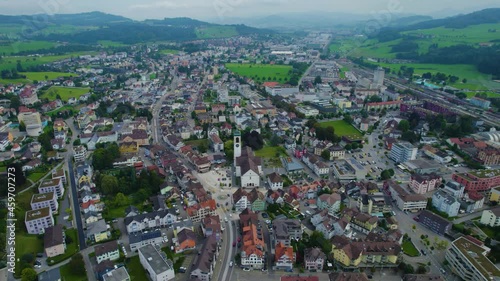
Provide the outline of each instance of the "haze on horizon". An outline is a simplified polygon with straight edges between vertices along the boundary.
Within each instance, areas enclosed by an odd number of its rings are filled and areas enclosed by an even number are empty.
[[[17,15],[44,14],[62,14],[98,11],[130,18],[135,20],[154,19],[161,19],[167,17],[188,17],[203,20],[221,18],[221,16],[234,18],[238,17],[243,18],[258,17],[286,13],[336,12],[354,14],[366,14],[379,13],[393,10],[400,14],[415,14],[437,16],[448,16],[460,13],[466,13],[492,7],[500,7],[498,0],[478,0],[474,1],[462,0],[442,0],[438,1],[428,0],[352,0],[348,1],[332,0],[198,0],[104,0],[71,1],[67,0],[25,0],[21,1],[0,1],[0,14]]]

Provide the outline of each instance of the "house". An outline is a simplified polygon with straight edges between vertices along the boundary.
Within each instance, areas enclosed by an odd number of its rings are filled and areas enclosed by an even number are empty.
[[[153,196],[149,198],[150,202],[151,202],[153,207],[153,211],[158,211],[167,210],[168,208],[166,202],[166,197],[162,195],[156,195],[158,196]]]
[[[102,280],[105,281],[129,281],[131,280],[126,268],[123,265],[122,267],[118,267],[111,270],[106,273],[107,274],[102,275]]]
[[[329,167],[323,161],[322,162],[318,156],[310,153],[307,153],[303,155],[302,160],[310,169],[314,171],[314,173],[318,176],[327,175],[329,172]]]
[[[77,146],[74,146],[73,149],[73,155],[75,162],[82,162],[86,160],[87,154],[87,150],[85,146],[81,145]]]
[[[200,221],[208,215],[216,215],[216,204],[215,200],[211,199],[208,200],[200,203],[199,203],[193,206],[187,208],[186,211],[187,214],[189,219],[194,223],[200,222]]]
[[[252,211],[261,211],[265,210],[266,206],[266,202],[264,194],[263,194],[255,188],[248,192],[242,188],[238,188],[235,192],[232,197],[232,201],[234,205],[236,210],[240,212],[249,207]]]
[[[22,171],[28,171],[32,170],[41,165],[41,163],[42,163],[40,159],[34,159],[30,161],[22,166]],[[12,156],[14,155],[13,153]]]
[[[38,275],[38,281],[60,281],[62,280],[59,268],[54,268],[49,270],[41,272]]]
[[[208,281],[212,280],[212,278],[215,267],[219,253],[219,245],[215,236],[209,236],[205,242],[201,250],[196,257],[191,268],[191,272],[190,276],[192,280]]]
[[[48,258],[49,258],[64,254],[66,249],[65,234],[62,225],[57,224],[57,225],[51,227],[45,228],[44,239],[44,251]]]
[[[323,268],[325,260],[326,260],[326,256],[322,251],[320,248],[316,247],[314,248],[308,248],[304,250],[304,266],[306,270],[314,272],[321,272]]]
[[[101,219],[96,222],[87,225],[86,235],[88,240],[89,239],[97,243],[108,239],[111,237],[111,234],[108,229],[109,229],[106,223],[103,219]]]
[[[36,91],[37,90],[32,87],[27,86],[23,88],[19,94],[19,98],[22,104],[25,105],[32,105],[39,101]]]
[[[149,137],[147,131],[142,129],[133,129],[131,134],[125,134],[121,136],[120,141],[121,143],[125,142],[128,143],[132,142],[136,142],[138,146],[142,146],[149,145]]]
[[[35,210],[47,207],[51,208],[52,212],[57,213],[59,205],[55,192],[48,192],[50,193],[35,194],[32,196],[31,203],[31,210]]]
[[[330,153],[329,160],[342,159],[346,158],[345,157],[345,150],[343,147],[336,145],[334,145],[327,148],[327,149],[329,152]]]
[[[167,281],[175,279],[175,274],[173,266],[173,263],[159,247],[150,244],[143,247],[139,248],[139,259],[141,264],[145,270],[148,274],[149,278],[153,281]]]
[[[5,151],[7,147],[11,144],[14,138],[11,132],[0,132],[0,151]]]
[[[334,215],[338,212],[339,212],[341,203],[341,198],[340,194],[334,193],[332,194],[323,194],[318,197],[317,202],[317,206],[319,210],[322,210],[327,209],[329,214],[333,216]]]
[[[192,230],[188,229],[182,229],[181,231],[177,233],[177,241],[175,247],[175,252],[178,253],[185,252],[183,251],[194,249],[196,246],[196,235]]]
[[[338,265],[342,267],[356,268],[360,266],[369,267],[376,265],[396,266],[399,262],[399,257],[401,253],[401,245],[396,241],[370,241],[358,239],[359,240],[352,240],[343,236],[336,236],[331,240],[332,246],[333,258]]]
[[[38,187],[38,192],[40,193],[44,193],[55,192],[57,196],[58,199],[62,198],[64,191],[63,185],[61,179],[51,179],[49,180],[44,180]]]
[[[302,226],[300,220],[296,219],[273,219],[274,240],[276,244],[279,243],[283,244],[285,246],[291,246],[291,240],[300,240],[302,237]]]
[[[87,225],[98,221],[98,220],[102,219],[102,215],[100,213],[94,212],[88,212],[84,214],[84,220]]]
[[[149,229],[163,228],[171,225],[177,221],[177,217],[174,213],[169,210],[163,210],[161,211],[155,211],[143,214],[140,214],[133,216],[126,217],[124,220],[125,225],[128,233],[132,233]]]
[[[454,196],[454,194],[449,192],[445,189],[440,189],[433,194],[432,199],[432,206],[436,208],[438,211],[446,213],[450,217],[456,217],[458,214],[460,209],[460,205],[459,197]]]
[[[41,209],[26,211],[25,216],[25,223],[27,230],[29,234],[43,234],[46,228],[54,226],[54,221],[50,207],[46,207]]]
[[[102,244],[100,244],[94,247],[94,249],[96,260],[98,264],[105,260],[113,261],[119,259],[120,255],[118,246],[117,241],[113,240]]]
[[[268,175],[268,182],[269,186],[272,190],[276,190],[284,188],[283,187],[283,180],[281,176],[278,173],[274,172]]]
[[[140,248],[146,245],[153,244],[161,244],[163,241],[161,230],[155,230],[153,231],[132,233],[128,235],[129,240],[129,244],[131,251],[136,251]]]
[[[491,227],[495,227],[500,226],[500,207],[496,207],[490,210],[483,210],[481,218],[480,223],[484,225],[487,225]]]
[[[415,193],[420,194],[424,194],[432,191],[441,184],[442,178],[436,174],[433,173],[429,174],[417,174],[415,173],[411,175],[410,180],[409,186]]]
[[[221,224],[220,219],[218,215],[214,215],[216,216],[206,216],[206,217],[202,219],[201,226],[204,236],[207,237],[214,235],[219,242],[222,233],[221,228]]]
[[[419,222],[434,232],[442,236],[443,236],[448,233],[451,229],[452,223],[446,219],[427,210],[423,210],[418,217]]]
[[[65,144],[63,139],[58,138],[56,139],[51,139],[51,141],[50,141],[52,149],[55,150],[63,149]]]
[[[288,271],[293,269],[293,265],[296,259],[296,256],[293,250],[293,246],[286,246],[282,243],[278,242],[275,248],[275,266],[276,270],[288,270]]]
[[[241,259],[241,265],[248,268],[260,269],[264,266],[265,252],[265,245],[263,237],[261,232],[259,232],[257,227],[258,219],[257,214],[246,208],[244,211],[240,213],[240,220],[242,235],[242,244]]]
[[[213,151],[214,152],[218,153],[219,152],[224,152],[224,143],[217,134],[210,134],[209,137],[209,143],[210,147]]]

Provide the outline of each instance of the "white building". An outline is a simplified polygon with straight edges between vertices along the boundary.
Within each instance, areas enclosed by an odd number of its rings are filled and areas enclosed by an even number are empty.
[[[143,214],[139,214],[134,216],[126,217],[124,220],[125,225],[128,233],[132,233],[149,229],[163,228],[171,225],[177,221],[177,215],[169,213],[169,210],[162,210]]]
[[[306,118],[314,116],[316,116],[319,114],[319,110],[314,108],[310,106],[300,106],[296,108],[298,112],[299,112],[305,115]]]
[[[411,160],[415,160],[417,155],[417,147],[413,146],[411,143],[407,142],[398,142],[393,144],[390,152],[389,157],[391,159],[397,163],[403,163]]]
[[[75,162],[82,162],[86,160],[87,154],[87,150],[84,145],[80,145],[78,146],[74,146],[73,149],[73,155]]]
[[[59,204],[55,192],[48,192],[50,193],[35,194],[32,196],[31,203],[31,209],[34,210],[50,207],[52,212],[57,212],[58,210]]]
[[[25,223],[27,230],[28,234],[40,234],[44,233],[45,229],[49,227],[54,226],[54,221],[52,216],[52,212],[50,207],[40,209],[27,211],[25,214]]]
[[[383,86],[385,74],[385,70],[382,67],[378,67],[378,68],[374,70],[374,74],[373,85],[378,88],[382,86]]]
[[[100,244],[94,247],[94,249],[96,260],[98,264],[106,260],[112,261],[116,260],[120,258],[119,248],[116,240],[108,242],[101,244]]]
[[[490,226],[491,227],[495,227],[500,226],[500,207],[496,207],[496,208],[489,210],[485,210],[482,212],[481,221],[480,219],[481,224]]]
[[[268,175],[268,182],[269,186],[272,190],[276,190],[284,188],[283,187],[283,180],[279,174],[275,172],[274,172]]]
[[[449,217],[455,217],[458,215],[460,208],[460,203],[457,198],[453,196],[454,195],[443,190],[439,190],[433,194],[432,199],[432,204],[435,208],[441,212],[445,212]]]
[[[149,274],[149,278],[153,281],[166,281],[174,279],[175,275],[173,266],[173,262],[167,258],[166,254],[158,247],[157,247],[150,244],[143,247],[139,248],[139,255],[140,263]]]
[[[44,180],[40,185],[38,188],[39,193],[46,193],[55,192],[58,198],[62,198],[64,191],[62,180],[59,178],[55,178],[57,179]]]
[[[396,200],[396,204],[400,210],[404,211],[417,212],[426,209],[427,203],[427,199],[425,196],[417,194],[411,194],[404,190],[400,185],[390,179],[389,181],[384,182],[384,188],[390,193],[392,200]]]

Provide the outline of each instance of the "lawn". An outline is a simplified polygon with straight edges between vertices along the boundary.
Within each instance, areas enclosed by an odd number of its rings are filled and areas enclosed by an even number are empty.
[[[335,121],[332,121],[320,122],[320,126],[325,128],[331,126],[335,129],[335,134],[341,137],[344,136],[348,137],[351,139],[359,139],[363,136],[362,135],[359,131],[350,124],[343,120],[339,120]]]
[[[412,257],[416,257],[420,255],[419,251],[416,248],[412,242],[408,240],[404,240],[402,244],[402,248],[404,253],[409,256]]]
[[[184,142],[187,145],[191,145],[193,147],[197,147],[201,145],[205,145],[203,146],[208,147],[208,139],[200,139],[196,140],[192,140]]]
[[[47,80],[52,80],[61,77],[74,77],[79,76],[73,73],[61,72],[23,72],[22,75],[26,75],[27,79],[32,80],[36,80],[40,81]]]
[[[68,110],[73,110],[73,112],[78,112],[79,108],[83,107],[85,105],[78,105],[74,107],[75,106],[68,105],[66,105],[52,111],[47,112],[46,115],[48,115],[52,117],[56,116],[57,118],[57,114],[60,112]]]
[[[292,66],[286,65],[257,64],[244,64],[232,63],[228,63],[224,66],[233,72],[242,76],[248,77],[261,82],[270,81],[274,81],[282,83],[286,83],[290,77],[289,73],[292,69]]]
[[[231,37],[239,35],[234,26],[214,26],[212,27],[197,28],[195,31],[197,37],[201,39],[220,38],[224,38]]]
[[[162,54],[166,55],[169,54],[177,54],[180,52],[177,50],[168,49],[164,49],[159,51],[161,55]]]
[[[107,207],[110,205],[106,202],[105,203],[105,210],[103,213],[103,218],[107,221],[109,221],[120,217],[124,217],[125,215],[125,209],[129,206],[125,206],[112,208]]]
[[[492,92],[480,92],[481,94],[485,93],[486,94],[488,98],[500,98],[500,94],[499,94]],[[475,96],[479,92],[466,92],[467,96],[467,98],[471,98]]]
[[[31,235],[24,232],[17,231],[15,240],[16,244],[15,253],[16,251],[16,257],[20,259],[23,255],[32,253],[34,257],[36,254],[44,251],[43,244],[43,238],[41,238],[37,235]],[[19,261],[15,269],[21,269]],[[18,224],[24,224],[24,218],[22,221],[18,221]],[[15,272],[20,275],[20,272]]]
[[[87,279],[86,273],[85,275],[76,275],[70,266],[70,264],[68,263],[61,267],[60,268],[60,272],[62,279],[62,281],[86,281]]]
[[[98,43],[104,47],[120,47],[129,46],[127,45],[122,43],[109,40],[99,40]]]
[[[15,69],[18,61],[19,61],[23,67],[33,66],[50,63],[57,61],[63,60],[68,58],[75,57],[90,53],[88,52],[77,52],[61,55],[52,55],[36,57],[28,56],[3,57],[0,60],[0,70],[11,69]]]
[[[43,41],[15,41],[13,42],[0,42],[0,54],[4,54],[8,55],[26,51],[34,51],[44,49],[48,49],[53,47],[57,44],[53,42]]]
[[[148,280],[148,277],[146,272],[140,262],[139,257],[137,254],[136,256],[129,258],[126,267],[132,281],[139,281]]]
[[[32,180],[35,183],[40,180],[43,176],[45,176],[46,173],[38,173],[34,172],[36,173],[31,173],[28,175],[28,179]]]
[[[286,157],[286,153],[282,147],[278,146],[265,146],[265,147],[259,150],[255,151],[255,155],[259,157],[271,158],[276,157],[277,152],[278,153],[281,155],[285,155]]]
[[[82,88],[70,87],[52,86],[46,91],[42,94],[40,98],[47,98],[51,101],[55,100],[58,94],[60,96],[63,101],[67,101],[72,97],[77,98],[77,99],[81,96],[89,92],[91,88]]]
[[[65,231],[66,237],[71,237],[71,243],[67,244],[67,248],[64,254],[51,258],[50,259],[50,263],[48,260],[48,263],[50,266],[61,262],[71,257],[79,251],[78,244],[78,239],[77,230],[73,228],[72,229],[68,229]]]

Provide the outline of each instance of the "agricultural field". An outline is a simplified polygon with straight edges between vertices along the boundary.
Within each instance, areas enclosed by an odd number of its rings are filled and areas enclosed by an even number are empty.
[[[289,71],[292,71],[292,66],[284,65],[278,65],[256,64],[244,64],[232,63],[228,63],[224,66],[233,72],[242,76],[248,77],[258,81],[274,81],[278,82],[283,83],[287,82],[290,78]]]
[[[129,46],[120,42],[117,42],[109,40],[99,40],[98,43],[99,44],[104,47],[120,47]]]
[[[35,80],[41,81],[46,80],[50,80],[55,79],[61,77],[74,77],[78,76],[78,75],[74,73],[62,72],[23,72],[19,74],[26,75],[27,79],[32,81]]]
[[[162,54],[166,55],[171,54],[178,54],[179,52],[178,50],[166,49],[162,49],[164,50],[160,50],[159,53]]]
[[[236,27],[230,26],[214,26],[212,27],[198,28],[195,30],[196,36],[200,39],[221,38],[236,36],[238,35],[238,33],[235,28]]]
[[[23,67],[34,66],[53,62],[61,60],[86,54],[89,53],[81,52],[72,53],[61,55],[55,55],[35,57],[29,56],[14,56],[4,57],[0,58],[0,71],[8,69],[15,69],[18,61],[19,61]]]
[[[343,120],[338,120],[336,121],[331,121],[321,122],[319,123],[321,127],[327,127],[331,126],[335,129],[335,134],[341,137],[344,136],[348,137],[352,139],[358,139],[362,137],[362,134],[355,128],[350,124]]]
[[[55,100],[58,94],[60,96],[63,101],[67,102],[71,97],[77,98],[89,92],[90,90],[91,89],[87,88],[65,87],[55,86],[53,86],[50,88],[41,95],[40,98],[47,98],[51,101]]]
[[[0,54],[3,55],[8,55],[25,51],[34,51],[44,49],[48,49],[53,47],[57,44],[53,42],[41,41],[20,41],[16,42],[0,41]]]

